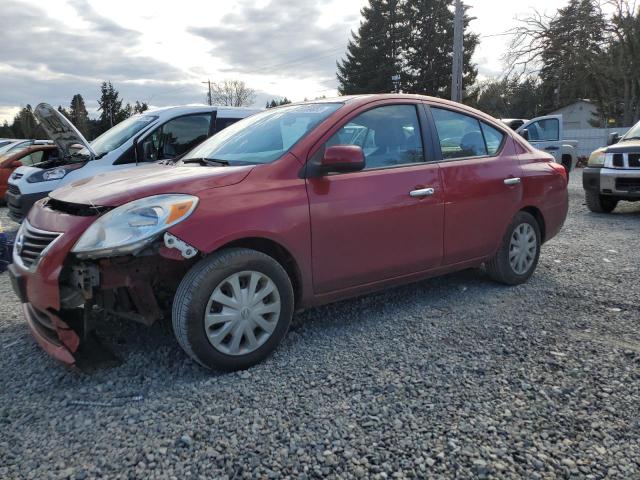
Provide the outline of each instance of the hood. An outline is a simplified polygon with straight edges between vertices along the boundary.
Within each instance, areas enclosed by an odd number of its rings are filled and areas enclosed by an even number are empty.
[[[152,164],[103,173],[89,178],[76,181],[51,192],[49,196],[54,199],[75,204],[102,206],[118,206],[147,196],[171,193],[180,193],[196,195],[200,191],[207,189],[232,185],[241,182],[255,166],[224,166],[220,167],[193,165],[168,165],[156,163]]]
[[[91,157],[95,158],[95,153],[91,148],[89,143],[70,121],[63,115],[49,104],[44,103],[40,103],[35,109],[33,113],[41,126],[62,152],[64,156],[70,155],[71,151],[71,146],[75,144],[80,144],[90,152]]]
[[[640,153],[640,139],[632,139],[634,140],[622,141],[610,146],[604,148],[605,153]]]

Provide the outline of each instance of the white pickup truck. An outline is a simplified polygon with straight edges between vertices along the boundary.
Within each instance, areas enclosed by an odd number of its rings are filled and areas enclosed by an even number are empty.
[[[502,121],[526,139],[536,148],[544,151],[554,156],[557,162],[563,165],[566,169],[568,173],[575,169],[578,159],[577,152],[578,141],[574,140],[567,140],[563,139],[563,128],[562,115],[553,115],[549,116],[538,117],[531,120],[517,119],[502,119]]]

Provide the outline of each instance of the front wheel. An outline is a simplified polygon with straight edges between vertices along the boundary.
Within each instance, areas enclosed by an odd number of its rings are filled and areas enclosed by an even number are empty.
[[[263,360],[275,349],[287,332],[294,310],[294,297],[291,282],[286,272],[280,264],[270,256],[250,249],[235,248],[219,252],[200,261],[186,275],[179,286],[175,296],[172,314],[173,329],[178,342],[188,355],[205,367],[213,369],[238,370],[247,368]]]
[[[535,270],[539,259],[541,244],[540,228],[537,221],[531,214],[521,211],[514,218],[508,228],[495,255],[486,264],[487,273],[493,280],[509,285],[516,285],[524,283],[529,279]]]
[[[598,213],[611,213],[616,207],[618,203],[617,199],[613,197],[606,196],[600,195],[597,191],[585,190],[585,196],[586,204],[588,208],[591,212]]]

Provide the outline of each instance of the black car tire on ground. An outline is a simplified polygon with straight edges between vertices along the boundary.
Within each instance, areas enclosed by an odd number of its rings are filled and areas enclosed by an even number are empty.
[[[516,215],[507,229],[499,247],[496,253],[485,265],[487,273],[495,281],[508,285],[518,285],[527,282],[536,269],[539,258],[541,246],[541,238],[540,227],[536,219],[530,214],[521,210]],[[530,225],[535,233],[536,243],[534,258],[531,264],[525,272],[521,273],[517,273],[510,264],[511,241],[515,229],[524,224]]]
[[[618,199],[614,197],[604,196],[595,191],[589,190],[585,190],[585,196],[586,204],[588,208],[591,212],[598,213],[611,213],[616,207],[618,203]]]
[[[245,369],[263,360],[275,349],[287,332],[294,312],[294,294],[290,278],[282,266],[270,256],[254,250],[243,248],[232,248],[217,252],[203,259],[192,267],[182,280],[175,295],[172,312],[173,329],[178,342],[188,355],[203,366],[211,369],[232,370]],[[245,354],[229,355],[214,348],[207,335],[204,322],[205,313],[212,294],[229,277],[237,273],[246,271],[257,272],[266,275],[276,286],[280,304],[280,312],[275,328],[266,341],[255,350]]]

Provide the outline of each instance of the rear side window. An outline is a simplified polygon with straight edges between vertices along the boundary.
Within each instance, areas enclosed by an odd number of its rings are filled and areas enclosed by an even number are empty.
[[[365,169],[371,169],[389,167],[416,163],[425,161],[419,122],[415,105],[389,105],[375,108],[362,113],[351,120],[333,135],[324,146],[328,147],[339,145],[356,145],[361,147],[365,155]]]
[[[210,128],[211,114],[204,114],[202,115],[193,115],[177,118],[168,122],[161,127],[160,149],[161,153],[161,158],[172,158],[185,152],[191,149],[206,139]]]
[[[502,132],[495,128],[481,121],[482,134],[483,133],[486,144],[487,150],[489,155],[493,156],[497,154],[501,146],[505,136]]]
[[[479,119],[456,112],[432,107],[431,109],[440,143],[443,159],[453,159],[483,156],[488,155]]]

